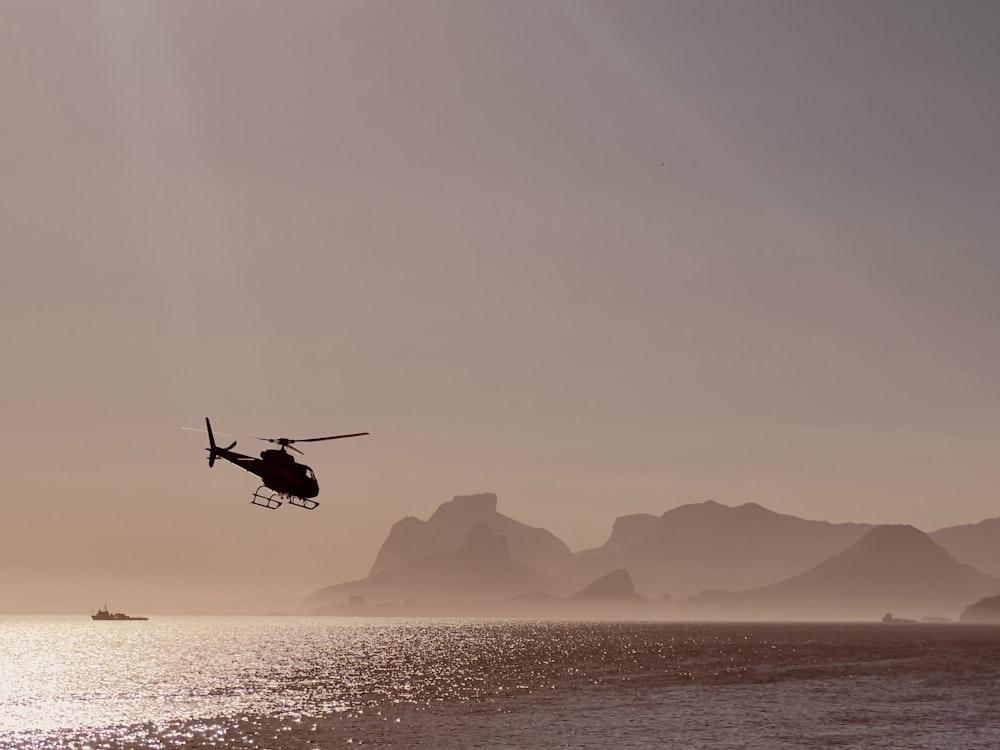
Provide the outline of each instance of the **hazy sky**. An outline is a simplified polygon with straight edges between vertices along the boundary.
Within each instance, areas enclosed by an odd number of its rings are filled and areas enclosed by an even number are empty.
[[[0,317],[2,321],[0,611],[83,611],[100,605],[157,612],[262,592],[302,593],[365,574],[391,524],[407,514],[424,518],[452,495],[497,491],[503,514],[549,529],[577,550],[603,543],[616,516],[711,499],[733,506],[749,501],[814,520],[912,523],[926,530],[1000,516],[1000,86],[1000,3],[863,0],[384,2],[190,0],[185,2],[8,0],[0,5]],[[248,504],[257,479],[226,463],[208,470],[199,427],[207,415],[219,431],[293,438],[368,430],[369,437],[305,447],[321,486],[320,509],[267,511]],[[265,445],[242,439],[237,449],[255,453]]]

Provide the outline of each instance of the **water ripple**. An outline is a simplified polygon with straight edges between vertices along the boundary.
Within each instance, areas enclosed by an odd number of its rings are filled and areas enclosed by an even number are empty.
[[[599,747],[603,721],[621,738],[616,745],[643,747],[643,737],[685,737],[678,747],[740,747],[747,732],[758,737],[753,746],[848,746],[891,729],[910,737],[908,747],[940,747],[942,716],[966,747],[997,747],[1000,719],[991,694],[1000,677],[1000,630],[957,626],[802,625],[302,618],[158,618],[142,623],[94,623],[78,618],[0,618],[0,746],[20,748],[305,748],[333,741],[401,746],[469,747],[488,736],[492,747],[525,745],[534,730],[545,731],[571,747]]]

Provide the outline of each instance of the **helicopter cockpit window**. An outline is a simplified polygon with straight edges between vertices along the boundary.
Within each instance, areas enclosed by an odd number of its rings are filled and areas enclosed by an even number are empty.
[[[304,473],[307,479],[314,480],[315,476],[311,468],[307,467],[305,467]]]

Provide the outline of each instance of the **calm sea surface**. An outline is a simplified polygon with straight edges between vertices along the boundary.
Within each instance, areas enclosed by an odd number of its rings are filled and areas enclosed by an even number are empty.
[[[400,619],[155,617],[147,622],[94,622],[81,617],[0,616],[0,748],[323,748],[355,746],[425,748],[1000,748],[1000,628],[951,624],[708,624]]]

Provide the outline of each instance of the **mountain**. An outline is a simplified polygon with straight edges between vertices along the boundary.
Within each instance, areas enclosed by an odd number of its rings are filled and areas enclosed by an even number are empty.
[[[479,523],[485,523],[492,532],[505,538],[512,558],[543,571],[564,564],[572,555],[567,545],[547,530],[528,526],[497,512],[497,497],[493,492],[457,497],[440,505],[426,522],[413,517],[407,517],[394,524],[379,551],[368,576],[373,576],[403,567],[425,557],[450,551],[461,547],[469,531]]]
[[[985,519],[977,524],[961,525],[942,529],[932,533],[931,538],[949,552],[957,559],[993,575],[1000,576],[1000,518]]]
[[[959,618],[961,622],[976,623],[1000,623],[1000,595],[996,595],[981,599],[970,605],[964,610]]]
[[[1000,580],[958,561],[923,532],[907,525],[889,525],[875,528],[847,549],[803,573],[774,584],[738,592],[705,592],[684,601],[685,608],[705,616],[820,620],[833,619],[879,619],[886,611],[911,616],[953,616],[969,601],[1000,591]]]
[[[494,534],[487,521],[478,521],[467,533],[459,548],[432,554],[394,568],[372,574],[362,580],[326,587],[309,597],[319,606],[341,602],[351,597],[361,596],[371,601],[404,602],[410,600],[422,602],[466,600],[473,601],[494,601],[529,592],[548,592],[555,588],[553,582],[531,567],[512,558],[505,537]]]
[[[659,596],[667,592],[676,598],[715,588],[741,589],[767,584],[806,569],[845,549],[873,528],[869,525],[848,523],[835,524],[776,513],[754,503],[731,507],[713,501],[679,506],[658,516],[641,514],[618,517],[608,540],[600,547],[578,553],[573,562],[575,570],[567,571],[577,580],[588,579],[617,568],[629,569],[639,591],[647,596]]]

